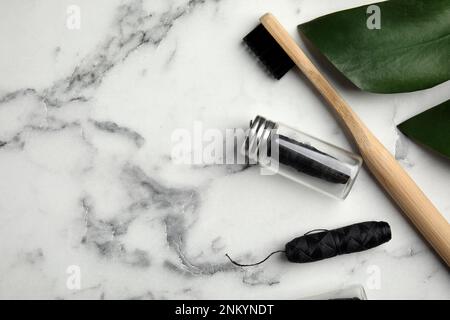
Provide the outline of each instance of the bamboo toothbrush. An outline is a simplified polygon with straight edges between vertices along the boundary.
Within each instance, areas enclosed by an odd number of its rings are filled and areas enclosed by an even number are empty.
[[[363,157],[368,168],[424,237],[450,268],[450,225],[395,159],[369,130],[327,80],[319,71],[282,26],[272,14],[268,13],[260,18],[260,24],[244,38],[244,41],[275,78],[279,79],[295,65],[303,72],[330,105],[355,141]]]

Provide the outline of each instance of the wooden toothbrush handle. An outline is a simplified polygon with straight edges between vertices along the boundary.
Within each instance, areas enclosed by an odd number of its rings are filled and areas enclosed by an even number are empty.
[[[263,25],[322,95],[337,114],[354,139],[364,159],[367,166],[379,182],[395,201],[424,237],[442,258],[450,268],[450,225],[390,153],[370,131],[309,59],[284,28],[272,14],[268,13],[259,19]]]

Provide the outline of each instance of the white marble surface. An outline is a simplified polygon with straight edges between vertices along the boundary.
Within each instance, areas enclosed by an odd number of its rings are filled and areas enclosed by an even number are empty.
[[[237,298],[295,299],[356,284],[365,285],[369,299],[450,299],[450,277],[447,269],[406,221],[364,168],[347,200],[339,202],[276,176],[261,176],[257,168],[243,169],[236,166],[196,166],[176,165],[171,160],[171,133],[177,128],[192,129],[195,121],[201,121],[205,128],[244,127],[257,113],[292,125],[345,148],[353,149],[324,103],[297,72],[290,72],[279,83],[267,77],[241,45],[241,38],[257,24],[258,16],[272,10],[297,39],[296,25],[324,14],[371,1],[291,0],[280,1],[258,0],[159,0],[139,1],[97,0],[29,1],[1,1],[0,6],[0,188],[0,298],[90,299],[137,298]],[[448,98],[449,84],[410,94],[380,95],[361,92],[342,84],[332,75],[332,80],[345,98],[379,138],[400,160],[403,165],[446,217],[450,219],[450,163],[399,136],[395,124]],[[332,228],[367,220],[385,220],[392,225],[393,241],[369,251],[305,265],[292,264],[275,257],[262,266],[245,270],[231,265],[223,255],[228,252],[238,259],[256,260],[294,237],[314,228]],[[71,30],[66,27],[67,7],[74,4],[81,8],[81,30]],[[68,266],[80,266],[81,288],[74,290],[67,288]],[[380,288],[369,288],[372,270],[380,270]]]

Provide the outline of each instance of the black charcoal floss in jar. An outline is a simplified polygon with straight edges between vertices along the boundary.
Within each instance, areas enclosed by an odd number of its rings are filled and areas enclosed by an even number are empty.
[[[265,169],[269,169],[271,173],[277,173],[297,182],[324,193],[340,199],[345,199],[352,187],[362,164],[362,158],[355,154],[280,123],[271,121],[260,116],[256,116],[254,120],[250,122],[250,127],[242,151],[251,163],[258,163]]]

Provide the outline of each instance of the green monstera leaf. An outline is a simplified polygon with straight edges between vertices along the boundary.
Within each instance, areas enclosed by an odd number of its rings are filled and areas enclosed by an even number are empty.
[[[433,149],[439,153],[450,158],[450,100],[447,101],[416,116],[398,125],[399,130],[407,136]]]
[[[298,26],[300,32],[331,61],[334,66],[359,88],[366,91],[380,93],[393,93],[414,91],[429,88],[446,81],[450,79],[450,0],[392,0],[347,10],[327,15]]]

